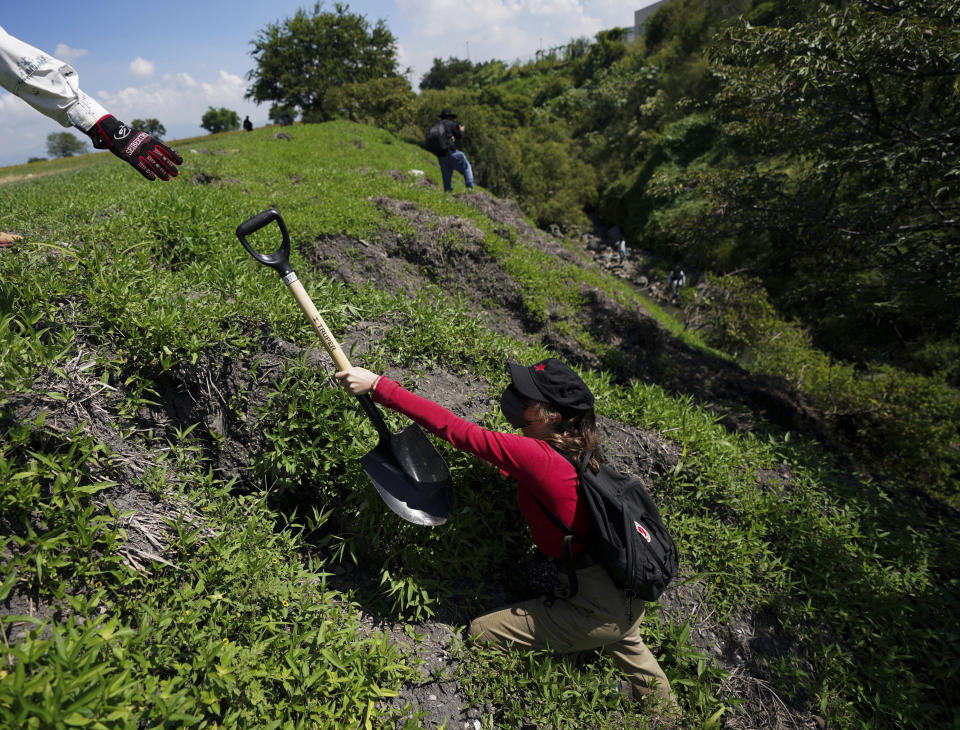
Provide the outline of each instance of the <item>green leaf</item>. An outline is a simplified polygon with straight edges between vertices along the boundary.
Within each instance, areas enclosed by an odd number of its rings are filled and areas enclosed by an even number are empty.
[[[74,727],[84,727],[94,722],[91,718],[88,718],[75,711],[63,718],[63,721],[66,725]]]
[[[720,720],[726,710],[726,706],[722,706],[706,720],[703,726],[705,730],[712,730],[719,727]]]
[[[17,573],[14,569],[4,581],[2,585],[0,585],[0,603],[6,600],[13,587],[17,581]]]
[[[107,481],[94,484],[76,487],[74,491],[89,495],[94,494],[117,485],[115,482]]]

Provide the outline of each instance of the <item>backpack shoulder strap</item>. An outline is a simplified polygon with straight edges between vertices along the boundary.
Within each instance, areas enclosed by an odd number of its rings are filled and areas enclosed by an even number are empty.
[[[565,533],[562,544],[564,562],[566,563],[568,581],[570,589],[566,598],[574,596],[578,591],[578,580],[572,566],[572,545],[575,540],[586,541],[577,535],[550,510],[546,506],[532,490],[531,495],[554,526]],[[584,469],[587,468],[593,452],[588,449],[578,471],[578,485]],[[563,456],[576,468],[576,464],[569,456],[558,451]]]
[[[574,535],[570,527],[560,520],[543,502],[536,494],[531,491],[531,494],[538,505],[554,526],[566,534],[572,536]]]
[[[569,593],[558,597],[569,598],[574,596],[578,591],[579,585],[577,577],[572,565],[572,545],[575,539],[579,539],[571,529],[567,526],[531,491],[531,494],[538,505],[551,522],[560,530],[565,533],[562,543],[563,560],[565,564],[569,588]]]
[[[556,527],[568,535],[580,539],[572,530],[570,526],[565,525],[553,512],[549,510],[539,497],[533,491],[529,492],[545,514]],[[588,450],[585,454],[583,459],[577,472],[578,480],[578,486],[584,470],[588,467],[590,459],[592,456],[592,450]],[[569,461],[576,470],[577,466],[571,457],[558,450],[556,451]]]

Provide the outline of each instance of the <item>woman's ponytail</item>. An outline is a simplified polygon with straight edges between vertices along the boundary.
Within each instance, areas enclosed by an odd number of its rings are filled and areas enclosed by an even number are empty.
[[[558,414],[561,419],[555,423],[553,432],[544,437],[545,441],[562,453],[569,456],[579,467],[587,451],[593,452],[588,466],[595,473],[599,471],[599,466],[604,460],[602,448],[596,423],[596,415],[593,409],[570,416],[561,413],[548,403],[537,401],[529,401],[538,408],[538,415],[546,421]]]

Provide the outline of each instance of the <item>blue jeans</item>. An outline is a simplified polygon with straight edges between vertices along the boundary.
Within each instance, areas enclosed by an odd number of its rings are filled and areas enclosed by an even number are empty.
[[[456,151],[438,158],[441,170],[444,191],[449,192],[453,191],[452,182],[453,174],[454,170],[458,171],[463,175],[467,189],[473,188],[474,184],[472,169],[468,160],[462,151]]]

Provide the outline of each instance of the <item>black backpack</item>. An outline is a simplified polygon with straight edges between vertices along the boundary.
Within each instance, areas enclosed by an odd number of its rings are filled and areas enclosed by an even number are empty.
[[[580,495],[587,503],[593,525],[593,538],[585,539],[576,535],[534,495],[535,499],[553,524],[566,533],[563,543],[564,558],[568,566],[569,597],[576,594],[578,586],[575,574],[571,567],[572,544],[575,540],[585,543],[591,555],[604,566],[617,585],[645,601],[656,601],[678,572],[678,550],[664,525],[655,502],[639,479],[621,473],[601,463],[599,473],[595,474],[587,467],[593,452],[587,451],[578,470]]]
[[[437,155],[441,156],[449,151],[449,134],[443,120],[439,120],[432,125],[429,129],[426,136],[426,146],[427,150]]]

